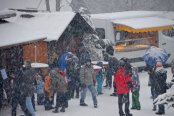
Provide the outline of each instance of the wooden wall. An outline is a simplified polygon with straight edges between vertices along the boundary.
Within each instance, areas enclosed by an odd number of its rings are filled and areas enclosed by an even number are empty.
[[[26,60],[31,60],[31,62],[46,63],[48,63],[48,55],[47,42],[43,41],[38,41],[40,42],[36,42],[28,44],[23,46],[23,58],[24,62]]]

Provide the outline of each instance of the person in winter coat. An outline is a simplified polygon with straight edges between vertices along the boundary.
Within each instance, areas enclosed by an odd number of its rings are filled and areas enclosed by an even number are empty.
[[[149,79],[148,84],[151,88],[151,93],[153,101],[154,100],[156,95],[155,88],[155,83],[154,79],[155,77],[155,73],[156,67],[155,66],[151,66],[147,64],[146,63],[147,72],[148,70]],[[153,109],[151,110],[155,111],[156,109],[156,105],[153,105]]]
[[[3,79],[1,73],[0,74],[0,110],[1,110],[3,102]],[[3,69],[2,65],[0,63],[0,70]]]
[[[132,94],[132,105],[131,109],[135,109],[140,110],[141,108],[139,98],[140,84],[138,72],[138,69],[135,67],[133,67],[132,70],[132,83],[133,87],[131,88]]]
[[[74,98],[74,93],[76,88],[77,89],[76,93],[76,97],[79,97],[79,92],[76,85],[78,84],[76,84],[79,80],[78,81],[79,73],[79,69],[78,62],[74,61],[76,60],[75,56],[73,56],[69,58],[67,62],[67,70],[66,70],[68,81],[68,93],[69,99]],[[77,59],[78,61],[78,58]]]
[[[21,108],[25,115],[25,116],[29,116],[31,115],[26,107],[26,98],[25,94],[24,94],[21,92],[22,84],[24,80],[23,73],[22,69],[16,69],[13,75],[14,77],[13,85],[12,96],[12,101],[11,106],[12,104],[11,116],[17,116],[16,114],[16,110],[19,103],[21,107]]]
[[[132,88],[131,80],[132,82],[131,78],[131,74],[126,72],[125,62],[122,60],[120,60],[119,63],[120,66],[118,70],[115,74],[114,77],[114,82],[116,85],[116,90],[118,95],[118,99],[119,115],[122,116],[132,116],[131,112],[130,114],[129,106],[130,102],[129,101],[129,93],[131,86]],[[125,113],[127,114],[124,114],[122,107],[125,102]]]
[[[37,104],[39,105],[43,105],[44,103],[44,81],[43,81],[41,76],[39,75],[37,75],[37,85],[36,89],[37,93]]]
[[[160,95],[164,93],[166,93],[167,87],[166,81],[167,77],[167,72],[163,67],[162,63],[161,62],[157,60],[155,74],[154,82],[155,86],[155,91],[156,95],[155,98]],[[165,114],[165,109],[164,104],[159,104],[158,107],[158,111],[156,113],[157,115],[161,115]]]
[[[49,110],[53,109],[51,101],[53,94],[53,90],[51,86],[51,79],[49,71],[48,72],[45,77],[44,80],[45,81],[44,86],[45,99],[44,104],[45,110]]]
[[[173,75],[172,80],[173,83],[174,81],[174,58],[171,63],[171,71]]]
[[[80,72],[81,88],[82,88],[80,102],[80,106],[88,106],[85,102],[86,95],[87,91],[87,89],[89,89],[92,95],[93,102],[94,106],[94,108],[97,108],[97,94],[96,90],[94,86],[94,82],[96,82],[96,77],[95,72],[91,63],[91,60],[89,59],[87,59],[85,65],[81,68]]]
[[[106,70],[106,85],[103,87],[109,87],[109,90],[112,86],[112,76],[117,72],[118,68],[118,60],[114,57],[110,57],[108,63],[108,68]]]
[[[34,94],[35,90],[35,86],[34,84],[36,80],[35,78],[36,74],[35,72],[31,67],[31,62],[27,60],[28,61],[24,61],[25,69],[23,73],[24,75],[23,91],[26,96],[26,106],[29,111],[30,112],[32,116],[35,116],[35,112],[31,99]]]
[[[56,102],[55,111],[53,111],[53,113],[57,113],[59,112],[59,108],[61,107],[60,112],[65,112],[65,110],[67,99],[66,95],[67,89],[67,80],[66,80],[64,75],[60,72],[55,72],[55,70],[53,70],[50,72],[54,74],[55,77],[56,75],[56,80],[55,80],[56,82],[55,87],[57,94]]]
[[[97,87],[97,89],[98,95],[104,94],[102,92],[102,86],[104,78],[103,79],[103,75],[102,68],[100,71],[96,73]],[[97,65],[103,67],[103,63],[102,62],[98,62]]]

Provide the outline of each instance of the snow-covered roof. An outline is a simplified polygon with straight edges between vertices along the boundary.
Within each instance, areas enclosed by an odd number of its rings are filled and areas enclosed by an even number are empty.
[[[14,23],[3,23],[5,24],[0,24],[0,38],[1,42],[0,43],[0,47],[8,46],[12,45],[21,44],[19,43],[24,43],[28,42],[35,41],[47,38],[45,37],[46,36],[42,34],[22,26]]]
[[[0,19],[2,19],[11,17],[16,16],[16,13],[14,11],[4,10],[2,11],[0,11]]]
[[[112,22],[115,24],[119,24],[123,25],[136,29],[142,29],[151,28],[160,27],[174,25],[174,21],[173,21],[169,19],[157,17],[144,17],[142,18],[135,18],[127,19],[113,20]]]
[[[174,20],[174,12],[172,11],[167,12],[169,11],[165,12],[164,13],[164,17]]]
[[[62,34],[66,28],[70,23],[73,19],[76,14],[73,12],[56,12],[52,13],[36,13],[30,14],[34,16],[35,17],[30,18],[23,18],[19,15],[22,15],[20,14],[16,17],[15,18],[7,19],[8,21],[13,22],[15,23],[31,29],[34,31],[36,31],[45,35],[46,35],[47,39],[47,41],[56,40],[60,39],[59,38]]]
[[[95,14],[91,14],[91,18],[94,19],[102,19],[106,20],[121,19],[136,18],[141,17],[157,16],[158,16],[162,14],[162,12],[156,11],[125,11],[123,12],[119,12],[107,13]]]

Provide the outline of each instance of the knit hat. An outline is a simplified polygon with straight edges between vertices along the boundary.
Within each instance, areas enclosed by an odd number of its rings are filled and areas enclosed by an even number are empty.
[[[125,65],[125,61],[123,60],[119,60],[119,66],[121,66],[121,67]]]

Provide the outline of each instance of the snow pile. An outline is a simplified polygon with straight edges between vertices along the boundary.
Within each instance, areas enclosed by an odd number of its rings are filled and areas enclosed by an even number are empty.
[[[161,95],[158,96],[154,101],[154,102],[156,105],[161,104],[166,104],[167,106],[167,108],[173,107],[174,105],[174,83],[171,88],[165,93]]]

